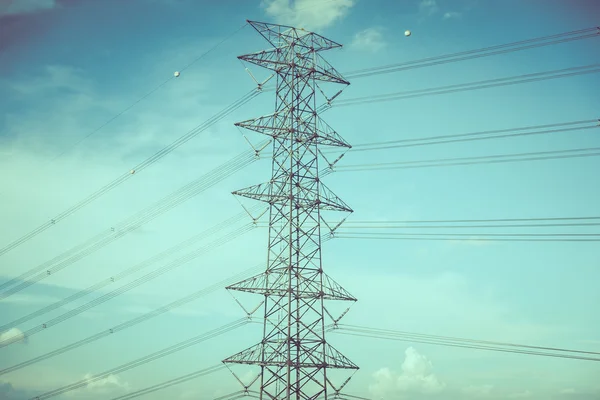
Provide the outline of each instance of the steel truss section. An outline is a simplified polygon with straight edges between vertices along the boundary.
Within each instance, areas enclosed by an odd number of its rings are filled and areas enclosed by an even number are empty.
[[[247,292],[264,296],[263,339],[259,343],[224,360],[225,364],[257,365],[260,369],[259,399],[326,399],[339,394],[340,387],[336,388],[328,375],[328,369],[357,370],[357,366],[326,341],[325,316],[331,316],[325,307],[325,301],[357,301],[353,296],[323,272],[321,256],[321,233],[322,211],[338,211],[351,213],[352,209],[323,184],[319,178],[319,146],[347,148],[352,147],[318,116],[316,92],[318,82],[349,84],[318,52],[342,46],[315,33],[287,26],[248,21],[274,48],[237,58],[274,71],[277,77],[275,113],[239,122],[236,126],[271,136],[273,145],[272,174],[268,182],[235,191],[235,195],[269,203],[270,208],[267,268],[264,273],[229,286],[228,290]]]

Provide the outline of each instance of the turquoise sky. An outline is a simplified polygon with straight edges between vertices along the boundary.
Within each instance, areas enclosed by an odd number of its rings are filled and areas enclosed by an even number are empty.
[[[248,93],[255,86],[236,56],[270,47],[254,30],[247,26],[197,61],[193,61],[244,25],[246,19],[305,27],[345,45],[323,55],[340,73],[490,46],[597,26],[600,4],[594,0],[401,0],[263,0],[81,0],[0,0],[0,247],[4,247],[88,196]],[[439,335],[600,351],[600,264],[598,243],[355,240],[339,238],[323,244],[325,271],[359,299],[342,322],[347,324]],[[355,210],[352,220],[424,220],[600,216],[599,156],[544,161],[399,170],[340,172],[327,176],[326,184]],[[502,353],[331,334],[330,343],[361,367],[344,391],[373,399],[479,399],[590,400],[600,398],[600,363]],[[599,119],[598,73],[553,80],[388,102],[333,108],[323,118],[352,145],[356,144],[595,119]],[[24,273],[107,230],[249,148],[234,122],[273,112],[273,92],[265,92],[156,163],[41,234],[0,257],[0,283]],[[243,211],[231,191],[269,180],[270,164],[263,158],[127,235],[40,282],[0,302],[0,325],[6,324],[139,263]],[[97,374],[244,317],[245,313],[223,288],[141,324],[16,371],[0,375],[0,399],[26,399]],[[265,262],[267,230],[258,227],[149,282],[66,321],[0,350],[0,370],[89,337]],[[551,46],[353,80],[340,99],[422,89],[600,63],[599,37]],[[110,399],[213,365],[260,340],[261,326],[249,325],[55,398]],[[600,147],[599,129],[543,135],[348,153],[340,165],[462,157]],[[238,382],[225,370],[144,396],[148,399],[209,399],[241,389]],[[4,332],[0,339],[28,331],[176,259],[185,250],[82,299]],[[238,224],[211,236],[186,251],[205,245],[251,220],[241,218]],[[531,232],[598,233],[598,228],[556,228]],[[246,64],[258,81],[268,78],[268,72]],[[258,303],[256,297],[237,297],[250,309]],[[253,371],[241,369],[235,372],[249,380]],[[255,144],[264,139],[250,132],[248,139]],[[129,107],[164,82],[158,90]]]

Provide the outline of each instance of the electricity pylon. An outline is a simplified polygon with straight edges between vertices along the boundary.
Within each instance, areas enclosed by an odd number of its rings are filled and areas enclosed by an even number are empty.
[[[328,343],[325,338],[326,331],[325,318],[327,314],[337,324],[325,306],[325,300],[357,301],[354,297],[323,272],[321,256],[321,224],[328,226],[322,211],[339,211],[351,214],[352,210],[319,180],[319,156],[323,157],[320,146],[335,146],[347,149],[352,147],[320,118],[317,112],[317,88],[330,103],[340,92],[328,99],[320,85],[327,83],[349,84],[319,53],[342,46],[317,34],[287,26],[248,21],[274,48],[237,57],[241,60],[272,70],[277,77],[276,92],[276,108],[273,114],[236,123],[237,126],[271,136],[273,145],[272,176],[268,182],[232,192],[236,195],[268,203],[270,212],[267,268],[265,272],[230,286],[226,289],[264,295],[263,339],[257,344],[224,360],[224,364],[243,364],[260,366],[260,373],[254,382],[260,382],[259,397],[264,400],[271,399],[326,399],[337,395],[342,387],[335,387],[327,371],[333,369],[358,370],[357,366]]]

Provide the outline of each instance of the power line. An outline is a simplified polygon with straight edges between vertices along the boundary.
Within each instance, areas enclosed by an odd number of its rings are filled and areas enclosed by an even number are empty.
[[[64,299],[60,300],[45,307],[13,321],[0,326],[0,332],[1,332],[64,306],[89,294],[94,293],[123,279],[171,256],[207,238],[224,229],[229,228],[248,216],[243,212],[197,234],[186,240],[144,261],[114,275],[104,279]],[[258,206],[251,208],[251,210],[259,210]]]
[[[600,361],[600,358],[585,356],[582,354],[591,355],[600,355],[600,353],[595,352],[548,347],[524,345],[468,339],[423,334],[398,331],[385,330],[373,328],[348,325],[340,325],[338,329],[332,329],[333,332],[355,336],[420,343],[452,347],[486,350],[501,352],[550,357],[591,361]]]
[[[320,107],[318,111],[323,112],[332,107],[338,107],[390,101],[434,95],[446,94],[465,91],[520,84],[580,75],[600,72],[600,64],[592,64],[588,65],[528,74],[523,74],[509,77],[478,81],[466,83],[415,90],[352,98],[344,100],[340,100],[330,105],[326,104]]]
[[[93,135],[125,113],[141,102],[160,89],[172,80],[176,79],[174,75],[170,77],[138,99],[98,127],[72,144],[69,148],[59,154],[50,161],[53,162],[64,155],[84,141]],[[189,68],[194,64],[212,52],[247,26],[247,23],[245,24],[228,35],[223,39],[206,51],[179,70],[181,72]]]
[[[403,237],[396,236],[392,234],[387,234],[390,236],[384,236],[383,234],[379,234],[376,236],[367,236],[370,235],[377,235],[368,232],[362,233],[353,232],[351,233],[342,232],[336,234],[336,238],[343,239],[393,240],[429,241],[451,241],[458,242],[462,241],[477,242],[600,242],[600,239],[566,238],[556,239],[534,238],[485,238],[487,239],[473,238],[466,239],[463,237],[419,237],[416,235],[409,237],[401,236]]]
[[[197,344],[229,332],[249,323],[250,322],[245,318],[238,320],[213,330],[191,338],[184,341],[168,347],[114,368],[88,378],[79,381],[45,393],[35,397],[33,400],[41,400],[53,397],[80,388],[84,387],[96,381],[107,378],[108,376],[126,371],[182,350]]]
[[[337,172],[390,169],[408,169],[468,165],[485,164],[530,161],[589,157],[600,155],[600,147],[584,148],[552,151],[505,154],[473,157],[449,158],[425,160],[384,163],[354,164],[356,165],[337,166],[333,169],[329,169],[328,173]],[[589,152],[586,154],[568,154],[571,153],[584,153]]]
[[[109,183],[79,202],[57,215],[49,221],[41,225],[18,239],[17,239],[0,249],[0,256],[1,256],[19,246],[43,232],[76,212],[126,181],[136,174],[155,163],[167,155],[228,115],[258,95],[260,92],[253,90],[212,117],[189,132],[137,165],[131,170]],[[0,285],[1,289],[5,285]]]
[[[159,216],[218,183],[257,159],[249,153],[243,153],[238,156],[207,173],[140,212],[136,214],[110,230],[100,234],[54,258],[0,285],[1,290],[13,285],[15,286],[0,293],[0,300],[18,292],[47,277],[67,267],[73,263],[87,256],[126,235]],[[26,281],[27,277],[32,279]]]
[[[516,137],[569,132],[600,128],[600,119],[591,119],[589,120],[583,120],[540,125],[500,129],[482,131],[448,135],[439,135],[420,138],[413,138],[388,141],[370,142],[353,145],[347,152],[357,152],[364,151],[385,150],[397,148],[403,148],[453,143]],[[323,154],[337,153],[333,150],[321,150]],[[264,152],[260,153],[265,156],[270,156],[272,153]],[[545,129],[548,128],[558,128],[559,129]],[[531,132],[519,132],[517,131],[527,131]]]
[[[43,331],[59,323],[63,322],[92,308],[114,298],[156,278],[224,244],[248,232],[253,228],[252,223],[237,229],[204,246],[198,248],[172,261],[164,266],[142,276],[133,281],[78,307],[68,311],[50,320],[45,323],[23,332],[26,337],[30,337],[35,334]],[[0,348],[16,343],[8,338],[0,343]]]
[[[349,79],[354,79],[372,76],[382,74],[449,63],[484,57],[518,51],[567,42],[600,36],[600,28],[596,27],[583,29],[530,39],[504,44],[487,47],[416,60],[351,71],[345,74]],[[508,47],[520,46],[515,48]]]
[[[351,234],[362,235],[380,235],[384,234],[394,236],[431,236],[450,235],[453,237],[523,237],[600,237],[600,233],[590,234],[553,233],[551,234],[521,233],[504,233],[500,234],[494,233],[454,233],[450,234],[428,233],[418,233],[412,232],[408,233],[388,232],[383,233],[379,232],[351,232]],[[346,232],[340,231],[340,234],[344,234]],[[389,228],[387,227],[375,227],[378,228]],[[348,229],[354,228],[353,226]],[[372,229],[374,227],[368,227]]]
[[[570,220],[574,221],[589,220],[600,220],[600,216],[589,216],[583,217],[556,217],[534,218],[509,218],[487,219],[467,219],[433,220],[376,220],[350,221],[351,224],[369,224],[373,223],[380,224],[378,223],[384,224],[395,223],[410,224],[417,223],[415,224],[432,223],[470,223],[493,222],[520,222],[543,221],[561,221]]]
[[[115,326],[109,329],[104,330],[78,341],[41,355],[6,368],[0,371],[0,376],[29,366],[65,353],[69,351],[94,342],[105,337],[110,336],[161,315],[171,310],[221,289],[225,285],[233,283],[238,279],[246,278],[259,271],[263,264],[261,263],[242,272],[193,293],[149,312]]]
[[[348,152],[364,151],[383,150],[395,148],[401,148],[442,144],[483,140],[487,140],[512,137],[517,137],[568,132],[600,128],[599,120],[586,120],[582,121],[577,121],[553,124],[541,125],[530,127],[526,127],[484,131],[450,135],[440,135],[420,138],[404,139],[392,141],[388,141],[365,143],[354,145]],[[513,132],[523,130],[538,129],[550,127],[564,126],[586,124],[594,123],[594,125],[587,126],[567,127],[556,129],[539,130],[528,132],[509,133],[498,135],[496,133]],[[484,135],[494,135],[484,137]]]
[[[60,348],[12,366],[0,371],[0,376],[26,367],[47,359],[57,356],[74,349],[94,342],[105,337],[112,335],[161,315],[171,310],[184,305],[190,302],[221,289],[240,280],[248,278],[259,272],[264,266],[263,262],[256,265],[230,277],[197,291],[156,309],[108,329],[99,332],[88,337]],[[323,243],[331,239],[332,235],[326,235],[323,239]]]
[[[122,396],[116,397],[110,400],[127,400],[148,394],[198,378],[204,376],[226,369],[226,366],[222,364],[218,364],[211,367],[195,371],[191,373],[156,384]],[[232,400],[244,397],[259,398],[256,394],[259,392],[251,391],[246,392],[242,390],[225,396],[222,396],[214,400],[226,400],[224,399]]]
[[[41,225],[37,228],[6,246],[0,250],[0,256],[29,240],[75,212],[131,177],[131,173],[127,173],[118,178],[95,193],[55,217],[50,221]],[[357,77],[362,73],[369,71],[381,70],[399,66],[446,58],[459,55],[481,52],[493,49],[547,39],[589,32],[597,28],[589,28],[580,30],[517,42],[475,50],[419,60],[379,67],[376,67],[349,72]],[[184,139],[189,135],[194,136],[198,134],[197,129],[204,130],[251,99],[246,97],[250,95],[256,96],[259,92],[253,90],[224,110],[205,123],[195,128],[186,135],[145,161],[150,161],[155,162],[181,145],[191,138]],[[221,42],[183,68],[184,70],[216,48],[226,40],[244,28],[248,24],[245,24]],[[142,163],[132,170],[139,171],[147,166]],[[183,139],[182,143],[177,142]],[[154,157],[159,157],[155,161]],[[206,124],[210,124],[207,126],[202,126]],[[214,120],[217,116],[218,120]],[[175,148],[171,148],[174,144]]]

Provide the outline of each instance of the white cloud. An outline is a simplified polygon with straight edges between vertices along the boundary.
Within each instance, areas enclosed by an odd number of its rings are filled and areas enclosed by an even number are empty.
[[[528,398],[532,397],[532,392],[528,391],[530,390],[526,390],[522,392],[519,392],[508,395],[508,398]]]
[[[351,41],[351,46],[359,50],[376,52],[384,48],[386,45],[380,28],[369,28],[359,32],[355,34],[352,43]]]
[[[338,0],[334,1],[312,0],[263,0],[262,6],[269,17],[275,18],[277,22],[283,24],[305,29],[318,30],[328,27],[346,16],[350,8],[354,6],[356,0]]]
[[[93,380],[93,375],[89,373],[84,376],[83,379],[88,382],[86,388],[91,391],[104,393],[113,391],[118,390],[120,391],[125,390],[129,390],[130,386],[129,383],[123,381],[116,375],[111,374],[105,378],[96,380]]]
[[[432,363],[428,360],[426,356],[420,354],[415,348],[409,347],[405,352],[405,358],[399,373],[394,372],[388,368],[383,368],[372,374],[376,382],[368,387],[373,396],[391,396],[395,397],[402,394],[414,393],[429,394],[434,394],[439,393],[444,390],[445,386],[432,371],[433,369]]]
[[[461,13],[452,11],[453,12],[448,12],[444,13],[443,18],[444,19],[454,19],[459,18],[463,15]]]
[[[567,388],[560,391],[561,394],[574,394],[578,392],[573,388]]]
[[[68,66],[62,65],[46,65],[42,74],[17,81],[11,81],[7,84],[17,95],[30,96],[37,95],[35,96],[52,94],[58,90],[65,89],[69,91],[90,94],[92,91],[92,84],[84,75],[82,70]]]
[[[439,10],[436,0],[422,0],[419,4],[420,11],[425,14],[430,16],[438,12]]]
[[[14,304],[23,305],[37,305],[46,304],[57,301],[59,298],[49,296],[37,295],[31,295],[27,294],[17,293],[3,300],[3,302]]]
[[[11,329],[2,333],[0,333],[0,343],[4,344],[5,345],[10,343],[14,343],[18,342],[27,343],[27,339],[25,335],[22,331],[17,328],[11,328]]]
[[[32,13],[38,11],[51,9],[57,6],[56,0],[0,0],[0,17],[4,15],[12,15]]]
[[[471,385],[464,388],[462,390],[463,393],[473,397],[487,397],[491,395],[495,386],[488,384],[485,385]]]

